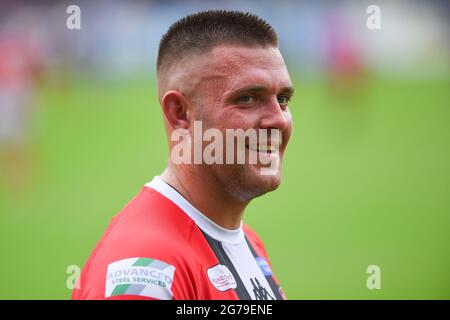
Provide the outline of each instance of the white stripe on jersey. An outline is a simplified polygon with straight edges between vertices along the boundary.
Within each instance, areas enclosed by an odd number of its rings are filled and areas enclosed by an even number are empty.
[[[256,290],[263,287],[267,299],[275,299],[275,296],[260,267],[256,261],[246,241],[242,225],[242,220],[239,229],[230,230],[223,228],[215,223],[202,213],[189,202],[179,193],[159,177],[157,176],[151,181],[145,185],[157,191],[177,205],[181,209],[194,221],[201,230],[215,240],[220,241],[225,252],[231,261],[251,298],[255,300],[261,297],[261,290]]]

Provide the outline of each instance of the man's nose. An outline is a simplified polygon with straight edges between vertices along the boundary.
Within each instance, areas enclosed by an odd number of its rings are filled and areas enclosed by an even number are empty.
[[[289,125],[289,118],[284,110],[283,111],[278,101],[277,96],[269,100],[263,109],[264,109],[264,114],[260,122],[260,127],[264,129],[277,129],[283,131],[287,129]]]

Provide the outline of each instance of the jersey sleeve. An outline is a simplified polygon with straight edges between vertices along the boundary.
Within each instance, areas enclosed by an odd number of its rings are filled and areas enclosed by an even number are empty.
[[[198,274],[196,270],[199,266],[195,260],[190,259],[186,251],[181,249],[181,245],[161,236],[156,232],[152,232],[144,237],[135,237],[131,234],[125,235],[115,234],[107,236],[99,245],[93,256],[89,260],[81,274],[78,289],[74,290],[73,299],[102,299],[126,300],[133,299],[182,300],[196,299],[201,290],[200,279],[196,278]]]

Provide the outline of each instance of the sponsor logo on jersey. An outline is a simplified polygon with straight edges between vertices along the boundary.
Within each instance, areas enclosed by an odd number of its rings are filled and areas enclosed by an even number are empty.
[[[265,276],[270,276],[272,275],[272,271],[270,266],[266,258],[262,257],[257,257],[255,258],[258,264],[264,275]]]
[[[225,291],[231,289],[235,289],[237,286],[235,279],[230,270],[224,265],[219,264],[215,266],[208,269],[207,272],[209,278],[214,287],[220,291]]]
[[[251,283],[253,288],[253,293],[255,301],[256,300],[275,300],[275,299],[269,292],[259,281],[256,277],[254,278],[250,278]]]
[[[129,258],[113,262],[108,265],[106,279],[105,298],[121,295],[135,295],[149,297],[164,300],[170,300],[174,297],[171,288],[175,271],[175,267],[159,260],[148,258]]]

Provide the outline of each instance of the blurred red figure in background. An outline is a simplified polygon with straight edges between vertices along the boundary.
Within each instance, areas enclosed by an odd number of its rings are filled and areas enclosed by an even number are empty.
[[[0,36],[0,169],[0,179],[12,194],[19,194],[30,182],[31,175],[29,141],[29,130],[32,107],[35,103],[33,97],[40,73],[40,52],[32,43],[26,35],[19,33],[10,34],[3,32]]]
[[[367,76],[366,68],[358,39],[352,32],[351,28],[345,23],[345,17],[337,12],[335,12],[329,16],[326,26],[326,63],[329,87],[331,92],[345,98],[351,98],[358,95],[364,88]]]

